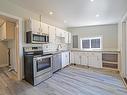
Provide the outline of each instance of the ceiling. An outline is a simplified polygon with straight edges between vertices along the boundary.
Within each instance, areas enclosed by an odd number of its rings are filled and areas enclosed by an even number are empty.
[[[53,19],[53,20],[65,25],[67,27],[72,27],[87,26],[94,25],[111,24],[118,23],[118,22],[126,12],[127,10],[127,0],[94,0],[94,2],[92,2],[89,0],[11,0],[11,2],[15,3],[21,6],[22,7],[34,12],[38,14],[40,14],[44,15],[45,18]],[[50,10],[51,11],[53,12],[53,15],[49,15]],[[65,19],[65,24],[64,22]]]

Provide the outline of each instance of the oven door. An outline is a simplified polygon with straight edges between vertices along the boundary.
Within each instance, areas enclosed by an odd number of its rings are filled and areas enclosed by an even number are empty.
[[[40,76],[41,75],[45,73],[50,71],[51,73],[52,71],[52,55],[50,55],[46,56],[38,57],[34,58],[34,65],[33,63],[34,67],[34,77]]]

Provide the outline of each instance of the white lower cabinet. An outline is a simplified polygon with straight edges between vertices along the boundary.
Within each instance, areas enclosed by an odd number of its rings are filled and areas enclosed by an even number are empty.
[[[75,56],[74,60],[75,64],[80,64],[80,52],[74,52],[74,56]]]
[[[68,65],[70,64],[69,61],[70,57],[69,56],[69,52],[62,52],[62,68],[63,68]]]
[[[88,58],[89,62],[88,65],[92,67],[98,68],[102,68],[102,53],[98,52],[92,52],[90,53],[89,54],[89,60]]]
[[[75,56],[74,52],[71,52],[70,55],[70,61],[72,62],[69,62],[74,64],[75,62],[75,58],[74,54]]]
[[[88,55],[87,54],[89,53],[86,52],[84,53],[80,53],[80,56],[81,60],[80,58],[81,62],[80,60],[81,64],[82,65],[88,66]]]
[[[71,52],[71,63],[73,63],[87,66],[98,68],[102,68],[102,53],[100,52]]]

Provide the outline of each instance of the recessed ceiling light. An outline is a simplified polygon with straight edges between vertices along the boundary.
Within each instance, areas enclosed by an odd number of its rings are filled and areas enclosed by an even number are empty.
[[[64,19],[64,23],[67,23],[66,19],[65,21]]]
[[[92,2],[94,2],[94,0],[89,0]]]
[[[53,15],[53,12],[51,11],[48,13],[51,15]]]
[[[96,14],[96,17],[100,17],[100,15],[98,14]]]

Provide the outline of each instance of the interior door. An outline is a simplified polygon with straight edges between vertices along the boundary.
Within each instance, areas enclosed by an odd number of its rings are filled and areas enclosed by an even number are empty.
[[[126,43],[126,58],[125,71],[125,75],[127,79],[127,22],[126,20],[125,32],[126,30],[125,34],[126,32],[126,41],[125,39]]]

